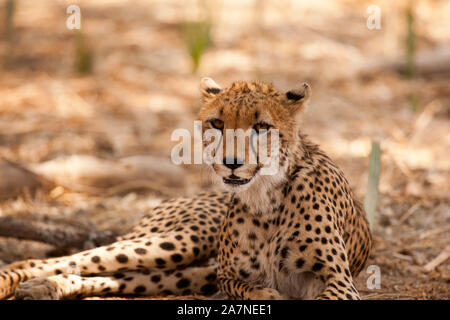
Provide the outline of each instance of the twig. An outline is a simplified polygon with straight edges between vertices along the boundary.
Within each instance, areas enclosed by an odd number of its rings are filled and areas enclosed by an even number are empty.
[[[411,143],[418,139],[418,138],[423,132],[433,119],[434,115],[442,109],[442,106],[438,101],[434,100],[433,101],[425,106],[423,111],[422,112],[417,118],[414,124],[414,129],[409,139],[409,143]]]
[[[369,294],[365,296],[361,296],[362,300],[367,300],[375,298],[382,298],[383,296],[383,299],[390,298],[394,297],[398,299],[403,297],[404,298],[415,298],[415,297],[410,295],[398,293],[375,293],[373,294]]]
[[[448,226],[440,227],[439,227],[425,231],[424,233],[420,234],[420,239],[422,240],[432,236],[435,235],[439,234],[443,232],[450,231],[450,225],[446,225]]]
[[[418,203],[416,203],[411,207],[399,218],[398,223],[399,224],[403,224],[416,210],[418,208],[422,205]]]
[[[429,262],[424,266],[424,270],[427,272],[429,272],[433,270],[442,263],[446,261],[450,256],[450,245],[448,245],[439,255]]]
[[[392,255],[397,258],[403,260],[407,261],[411,263],[413,262],[413,258],[410,256],[402,254],[395,252],[393,252]]]

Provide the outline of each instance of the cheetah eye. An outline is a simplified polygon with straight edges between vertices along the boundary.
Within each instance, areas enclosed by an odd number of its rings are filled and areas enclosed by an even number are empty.
[[[212,120],[208,120],[208,121],[212,128],[219,130],[221,130],[222,131],[224,127],[224,122],[222,120],[218,119],[210,119]]]
[[[258,132],[256,133],[260,133],[260,131],[265,130],[267,131],[273,126],[264,122],[260,122],[256,124],[253,127],[254,130]]]

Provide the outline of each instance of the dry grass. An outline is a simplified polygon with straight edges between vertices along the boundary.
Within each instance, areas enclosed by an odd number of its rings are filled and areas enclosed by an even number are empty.
[[[450,104],[449,75],[421,75],[410,81],[392,69],[368,69],[376,62],[402,58],[405,29],[401,4],[393,1],[377,1],[382,8],[382,29],[370,31],[366,27],[368,1],[260,1],[258,5],[237,1],[215,2],[212,12],[212,46],[203,56],[196,75],[191,74],[192,67],[180,27],[181,23],[198,18],[198,1],[97,1],[79,0],[82,13],[82,28],[93,57],[93,72],[87,76],[76,73],[76,33],[65,28],[65,9],[70,1],[22,0],[18,3],[13,40],[0,42],[0,156],[28,167],[69,155],[88,155],[106,159],[116,159],[136,155],[170,157],[171,146],[170,135],[174,128],[192,129],[198,106],[198,84],[200,76],[212,76],[218,83],[227,84],[234,80],[256,78],[273,82],[282,89],[292,88],[306,79],[313,87],[313,98],[308,110],[300,119],[303,128],[344,170],[356,193],[363,198],[367,183],[368,157],[372,140],[380,141],[381,148],[380,196],[373,229],[376,249],[369,263],[380,266],[382,274],[381,290],[368,290],[364,284],[368,275],[363,270],[357,285],[366,299],[449,299],[450,266],[447,259],[429,273],[423,267],[441,253],[450,242],[450,143],[449,126]],[[0,202],[0,216],[30,214],[71,219],[102,229],[125,231],[163,197],[190,194],[211,187],[208,177],[199,166],[185,166],[183,170],[188,183],[181,191],[162,181],[165,192],[163,196],[148,188],[131,188],[109,195],[75,191],[67,187],[37,188],[37,192],[26,192]],[[416,4],[417,51],[424,51],[450,43],[449,5],[446,1],[422,1]],[[45,255],[51,248],[36,249],[37,243],[10,242],[0,248],[11,248],[0,253],[0,259],[6,262],[34,255]],[[418,110],[413,113],[410,103],[411,93],[419,98]]]

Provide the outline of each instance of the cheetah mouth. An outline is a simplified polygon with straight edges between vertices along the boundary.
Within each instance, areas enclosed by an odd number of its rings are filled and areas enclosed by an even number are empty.
[[[237,176],[233,174],[227,178],[223,178],[223,182],[226,184],[235,185],[243,185],[248,183],[252,179],[242,179]]]

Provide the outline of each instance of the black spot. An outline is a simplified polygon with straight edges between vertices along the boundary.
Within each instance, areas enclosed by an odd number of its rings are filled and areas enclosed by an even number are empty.
[[[171,260],[174,262],[178,263],[178,262],[182,261],[182,256],[179,254],[172,254],[171,256]]]
[[[315,217],[315,219],[317,222],[321,222],[322,220],[322,216],[318,215]]]
[[[243,269],[240,269],[239,271],[240,275],[244,278],[247,278],[251,275]]]
[[[304,259],[300,258],[296,261],[296,264],[297,268],[302,268],[305,262]]]
[[[199,242],[199,238],[197,236],[193,235],[190,237],[192,241],[196,243]]]
[[[128,262],[128,258],[127,256],[123,254],[120,254],[116,256],[116,260],[120,263],[124,263]]]
[[[188,287],[190,285],[191,281],[189,279],[183,278],[179,280],[176,284],[177,288],[181,289],[184,288]]]
[[[217,290],[217,286],[212,284],[207,284],[201,287],[201,292],[206,295],[209,295],[215,293]]]
[[[299,247],[299,250],[302,252],[306,250],[307,246],[305,245],[303,245]]]
[[[146,291],[146,287],[141,285],[137,286],[134,290],[135,293],[142,293]]]
[[[156,258],[158,259],[155,259],[155,261],[158,265],[162,266],[160,265],[165,265],[166,263],[166,261],[160,258]]]
[[[197,256],[199,255],[200,251],[201,250],[197,247],[194,247],[193,250],[194,255]]]
[[[170,251],[175,249],[175,247],[172,243],[168,242],[164,242],[160,244],[160,246],[162,249]]]
[[[204,278],[208,281],[215,281],[217,279],[217,275],[216,273],[212,273],[210,274]]]
[[[163,295],[173,295],[173,292],[169,290],[165,290],[160,293]]]
[[[296,201],[296,197],[294,194],[291,198],[291,203],[295,203]]]
[[[157,275],[153,275],[151,278],[151,281],[155,283],[157,283],[161,280],[161,276]]]
[[[92,262],[95,263],[99,263],[100,261],[100,257],[98,256],[93,256],[91,259]]]
[[[137,254],[142,255],[146,254],[147,252],[147,250],[143,248],[136,248],[135,251]]]
[[[289,248],[288,247],[284,247],[281,251],[281,254],[282,258],[286,258],[289,252]]]
[[[316,210],[320,209],[319,208],[319,204],[317,203],[316,203],[313,205],[313,209]]]
[[[316,271],[320,271],[323,267],[323,264],[321,263],[315,263],[312,268],[312,270],[316,272]]]

